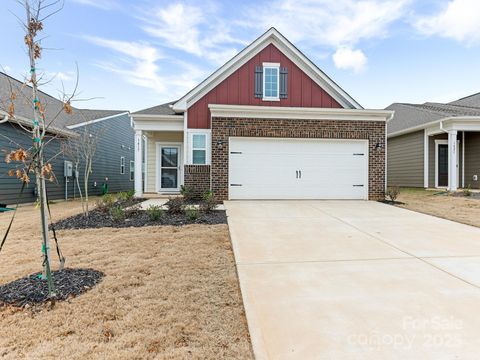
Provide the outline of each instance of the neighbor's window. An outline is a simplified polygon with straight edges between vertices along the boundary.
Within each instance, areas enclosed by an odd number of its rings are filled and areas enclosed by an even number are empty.
[[[270,64],[266,63],[263,67],[263,100],[279,100],[279,64]]]
[[[120,174],[125,174],[125,157],[121,157],[120,160]]]
[[[134,181],[134,173],[135,169],[134,165],[134,161],[130,161],[130,169],[129,167],[130,173],[130,181]]]
[[[207,135],[205,134],[193,134],[192,137],[192,164],[197,164],[202,165],[206,164],[207,148]]]

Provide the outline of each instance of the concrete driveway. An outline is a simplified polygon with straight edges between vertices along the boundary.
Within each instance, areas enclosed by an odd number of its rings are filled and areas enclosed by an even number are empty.
[[[252,342],[257,359],[379,359],[383,360],[394,359],[479,359],[480,349],[480,229],[374,202],[351,201],[226,201],[229,225]]]

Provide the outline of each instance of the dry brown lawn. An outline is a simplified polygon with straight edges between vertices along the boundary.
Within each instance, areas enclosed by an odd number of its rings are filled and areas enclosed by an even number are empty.
[[[400,206],[408,209],[420,212],[451,220],[470,225],[480,227],[480,199],[475,199],[467,197],[461,197],[445,195],[439,195],[439,191],[426,190],[420,189],[402,189],[400,195],[397,200],[406,203]]]
[[[51,311],[46,307],[26,309],[0,308],[0,359],[249,359],[253,358],[227,225],[191,225],[182,227],[157,227],[60,231],[59,236],[68,267],[87,267],[102,271],[106,274],[102,282],[84,294],[67,302],[58,302]],[[40,241],[38,234],[38,212],[31,205],[20,209],[9,239],[0,257],[0,285],[41,270]],[[79,202],[52,204],[53,217],[57,219],[80,212]],[[1,214],[0,219],[0,231],[2,235],[11,214]]]

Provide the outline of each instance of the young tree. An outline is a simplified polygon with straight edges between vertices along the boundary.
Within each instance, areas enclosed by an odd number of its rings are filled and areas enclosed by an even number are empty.
[[[40,98],[39,88],[42,84],[43,75],[37,70],[37,62],[41,58],[43,50],[39,36],[43,29],[45,20],[63,8],[63,1],[58,0],[47,2],[43,0],[19,0],[25,11],[26,17],[25,22],[21,22],[25,32],[24,42],[26,46],[29,64],[29,71],[25,81],[24,88],[16,92],[12,87],[7,110],[9,120],[15,123],[31,136],[32,146],[28,149],[19,148],[11,151],[6,157],[6,163],[17,162],[21,165],[15,170],[10,170],[10,175],[15,176],[22,181],[22,191],[29,182],[31,174],[35,174],[35,185],[38,198],[38,204],[40,213],[43,267],[43,277],[47,280],[50,298],[55,296],[55,289],[52,276],[50,241],[48,225],[49,221],[49,212],[47,200],[46,184],[47,180],[53,181],[54,177],[51,164],[45,160],[45,148],[51,140],[49,129],[53,126],[56,119],[63,113],[71,114],[72,110],[71,104],[75,91],[69,96],[64,94],[62,99],[64,106],[58,113],[47,115],[47,101]],[[30,104],[32,113],[31,124],[25,124],[24,120],[17,118],[15,111],[15,104],[18,96],[23,96],[25,101]],[[63,268],[65,260],[58,250],[60,261],[60,269]],[[10,229],[9,227],[0,245],[0,251],[4,244]],[[24,90],[30,88],[30,95],[26,95]]]
[[[105,129],[102,127],[97,127],[96,129],[92,129],[88,123],[84,126],[78,137],[72,137],[67,140],[64,146],[65,152],[72,160],[76,173],[77,171],[76,182],[80,194],[82,205],[82,209],[85,217],[89,217],[89,177],[92,172],[93,160],[96,154],[97,146],[103,135]],[[80,184],[80,180],[78,175],[82,171],[83,173],[83,196]]]

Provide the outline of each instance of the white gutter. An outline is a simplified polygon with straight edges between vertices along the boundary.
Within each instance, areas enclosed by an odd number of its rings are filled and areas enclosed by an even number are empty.
[[[366,121],[380,121],[385,122],[394,115],[394,111],[384,110],[350,109],[328,108],[321,108],[266,106],[234,105],[214,104],[208,104],[212,117],[241,118],[255,118],[264,119],[268,118],[279,119],[297,119],[320,120],[343,120]]]

